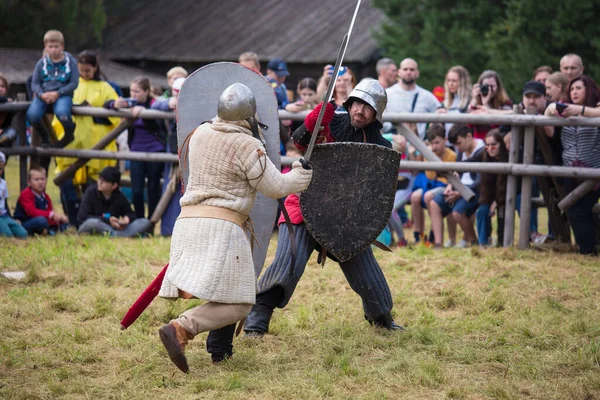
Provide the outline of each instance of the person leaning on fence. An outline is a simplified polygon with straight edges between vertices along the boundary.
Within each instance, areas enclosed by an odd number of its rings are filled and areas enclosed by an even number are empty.
[[[463,230],[465,237],[465,246],[474,245],[477,240],[471,217],[475,212],[478,206],[478,198],[480,179],[480,174],[469,172],[465,172],[461,174],[461,182],[475,193],[474,197],[468,201],[463,198],[458,191],[454,190],[452,185],[448,185],[443,191],[435,195],[428,205],[428,209],[432,223],[434,233],[435,247],[440,248],[443,242],[443,218],[450,214]],[[478,153],[483,151],[485,146],[483,140],[473,138],[472,132],[466,125],[460,124],[455,124],[450,131],[449,139],[458,151],[457,158],[457,162],[464,162],[478,155]]]
[[[476,212],[476,221],[478,241],[479,245],[483,247],[490,245],[493,241],[491,240],[492,228],[492,218],[495,213],[498,221],[497,230],[498,243],[502,245],[504,233],[504,220],[507,185],[507,175],[503,174],[481,173],[481,179],[479,205]],[[481,157],[473,156],[470,161],[477,161],[492,163],[496,162],[507,163],[509,159],[509,154],[507,148],[503,139],[503,135],[498,128],[494,128],[486,134],[485,143],[485,152],[481,152]]]
[[[146,119],[138,118],[143,109],[158,109],[165,101],[157,101],[150,96],[150,82],[147,77],[138,76],[130,84],[130,99],[120,98],[106,102],[103,107],[111,109],[130,108],[135,121],[128,131],[128,141],[129,149],[134,152],[165,152],[168,135],[163,121],[154,119]],[[152,215],[159,201],[161,194],[160,180],[164,169],[164,163],[148,161],[132,161],[130,163],[130,169],[133,201],[133,205],[137,218],[144,218],[145,214],[144,201],[144,193],[147,181],[148,215]]]
[[[22,227],[20,223],[12,218],[8,204],[8,198],[9,196],[7,183],[2,177],[6,163],[6,156],[0,151],[0,237],[7,237],[26,238],[28,234],[26,230]]]
[[[588,168],[600,168],[600,127],[563,126],[561,137],[561,141],[563,149],[562,158],[564,166],[568,166]],[[593,213],[592,209],[597,204],[600,197],[600,184],[596,186],[568,209],[567,214],[569,222],[573,230],[575,240],[581,254],[599,254],[596,245],[596,227],[599,222],[598,216]],[[569,105],[562,114],[557,111],[556,104],[551,104],[546,111],[546,115],[553,116],[561,116],[568,111],[569,115],[590,116],[589,110],[597,112],[600,99],[600,90],[594,81],[585,74],[571,80],[569,88]],[[579,179],[571,178],[564,178],[566,192],[570,192],[583,182]]]
[[[425,232],[424,209],[428,209],[428,205],[435,195],[441,192],[448,183],[446,179],[435,171],[425,171],[417,174],[414,180],[410,199],[414,228],[414,236],[416,244],[423,241]],[[456,153],[446,146],[446,138],[444,125],[438,124],[432,124],[427,132],[427,137],[432,151],[444,162],[455,162],[457,158]],[[422,160],[423,156],[417,156],[417,160]]]
[[[116,100],[118,96],[114,89],[106,80],[100,68],[99,60],[94,52],[85,50],[77,56],[77,66],[79,73],[79,83],[73,95],[73,104],[94,107],[102,107],[107,101]],[[78,227],[78,214],[82,196],[89,184],[97,180],[100,172],[104,167],[117,165],[117,161],[108,159],[91,159],[82,167],[77,170],[72,178],[60,185],[60,196],[71,225]],[[74,140],[65,148],[72,149],[91,149],[104,137],[118,126],[121,118],[115,117],[94,117],[87,115],[74,115],[73,119],[75,123]],[[73,164],[77,160],[73,158],[56,157],[56,173],[60,174]],[[64,135],[64,129],[56,117],[51,124],[59,138]],[[116,141],[112,140],[103,150],[117,152]]]
[[[67,229],[68,218],[64,215],[58,212],[54,211],[52,201],[45,191],[47,179],[46,170],[41,167],[34,167],[29,170],[28,179],[28,187],[23,190],[18,199],[14,214],[14,218],[21,221],[22,225],[27,231],[29,235],[40,234],[47,234],[52,236]]]
[[[49,134],[44,127],[41,121],[48,108],[52,110],[64,128],[64,136],[51,146],[63,148],[74,140],[75,125],[72,118],[71,111],[73,94],[78,85],[79,75],[76,61],[69,53],[64,51],[64,38],[62,32],[55,30],[49,30],[44,36],[44,50],[45,54],[37,63],[34,70],[32,80],[32,89],[34,97],[27,111],[27,119],[40,135],[44,145],[50,145]]]
[[[487,113],[491,110],[499,110],[510,111],[512,108],[512,103],[508,95],[503,86],[501,78],[497,72],[490,70],[485,70],[480,76],[476,84],[473,85],[471,103],[469,108],[469,112],[474,114]],[[469,125],[473,130],[473,137],[479,139],[483,140],[486,134],[490,129],[499,127],[495,124],[489,125]]]
[[[78,215],[79,228],[78,233],[100,234],[118,237],[132,237],[144,234],[151,228],[151,222],[143,217],[137,219],[126,196],[120,190],[121,173],[118,168],[113,166],[107,166],[100,173],[96,183],[87,188],[82,200]]]
[[[452,67],[447,71],[444,84],[444,94],[443,107],[437,108],[436,113],[446,113],[450,114],[467,113],[471,102],[472,88],[471,78],[467,69],[459,65]],[[446,135],[448,135],[453,123],[445,123]]]
[[[13,113],[9,112],[0,112],[0,147],[11,147],[17,138],[17,133],[15,129],[11,126],[12,122]],[[8,98],[8,92],[9,84],[7,78],[0,72],[0,104],[4,104],[13,100]]]

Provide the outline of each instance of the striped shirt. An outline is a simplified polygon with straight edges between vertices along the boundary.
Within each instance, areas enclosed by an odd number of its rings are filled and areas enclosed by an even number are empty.
[[[564,166],[578,166],[592,168],[600,168],[600,129],[597,127],[587,127],[565,126],[562,130],[561,139],[563,150],[562,156]]]

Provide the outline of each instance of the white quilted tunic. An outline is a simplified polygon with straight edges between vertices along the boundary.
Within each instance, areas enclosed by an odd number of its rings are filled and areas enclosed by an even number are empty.
[[[201,205],[221,207],[248,215],[253,206],[257,190],[272,198],[279,198],[307,189],[313,173],[303,169],[297,164],[289,173],[282,175],[266,156],[266,151],[261,142],[250,135],[249,124],[243,121],[232,123],[217,119],[211,124],[205,123],[197,128],[189,142],[189,176],[186,191],[180,202],[182,207],[189,205]],[[179,297],[178,289],[208,301],[235,304],[240,303],[255,304],[256,282],[250,244],[242,228],[232,222],[211,218],[181,218],[176,221],[172,237],[169,266],[159,294],[163,297]]]

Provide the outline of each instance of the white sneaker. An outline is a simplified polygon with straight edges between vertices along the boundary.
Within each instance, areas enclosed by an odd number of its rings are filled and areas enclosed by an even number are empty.
[[[467,242],[463,239],[459,241],[458,244],[456,244],[455,248],[464,248],[468,247],[468,246]]]
[[[455,242],[453,240],[449,240],[445,243],[444,247],[447,248],[451,248],[455,246]]]
[[[546,241],[547,237],[546,235],[535,232],[531,234],[531,237],[530,237],[534,244],[542,244]]]

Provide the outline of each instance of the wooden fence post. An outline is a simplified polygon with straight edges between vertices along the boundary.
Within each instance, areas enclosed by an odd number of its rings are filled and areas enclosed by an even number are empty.
[[[16,113],[18,136],[19,146],[27,146],[26,120],[26,111],[21,111]],[[21,191],[25,189],[28,185],[28,155],[19,155],[19,167],[20,187]],[[26,101],[26,93],[17,93],[17,101]]]
[[[505,204],[504,228],[503,247],[511,247],[514,242],[515,220],[515,215],[517,191],[517,177],[510,174],[507,178],[507,190]],[[508,163],[512,165],[519,163],[519,152],[523,137],[523,126],[512,126],[511,137]],[[514,105],[513,110],[514,114],[519,113],[522,111],[519,105]]]
[[[531,208],[532,188],[533,178],[530,176],[524,176],[522,179],[521,191],[520,214],[519,247],[519,249],[525,249],[529,247],[530,239],[530,228]],[[525,166],[533,164],[534,160],[535,142],[535,126],[528,126],[525,128],[523,150],[523,165]],[[537,113],[535,109],[528,108],[525,114],[533,114]]]

